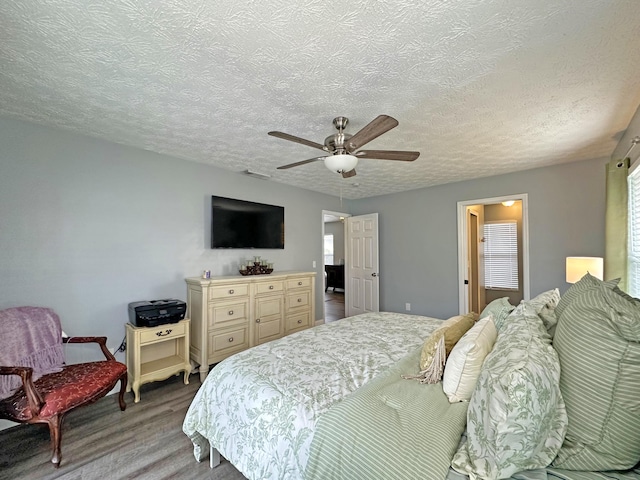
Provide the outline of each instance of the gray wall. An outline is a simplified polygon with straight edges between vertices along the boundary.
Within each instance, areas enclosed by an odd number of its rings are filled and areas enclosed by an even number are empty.
[[[207,268],[214,274],[234,274],[239,263],[255,251],[214,250],[208,249],[209,198],[212,194],[286,206],[286,250],[260,250],[254,252],[274,262],[277,270],[293,269],[310,270],[314,259],[318,264],[317,319],[322,317],[322,210],[344,211],[339,199],[191,162],[0,117],[0,269],[0,309],[18,305],[52,306],[61,316],[68,334],[107,334],[110,347],[117,347],[124,335],[127,303],[135,300],[185,296],[184,276],[195,276]],[[380,213],[381,310],[404,311],[404,303],[412,303],[412,312],[445,318],[458,312],[456,202],[521,193],[529,193],[531,295],[556,286],[565,291],[564,258],[570,255],[603,256],[604,248],[604,158],[347,202],[353,214]]]
[[[411,303],[413,313],[445,318],[458,313],[457,214],[457,202],[523,193],[528,193],[529,204],[530,296],[557,286],[563,292],[568,288],[564,275],[565,256],[604,256],[605,158],[585,161],[421,189],[407,192],[351,201],[350,210],[354,215],[379,212],[380,250],[380,310],[403,312],[405,303]]]
[[[322,210],[340,210],[339,198],[311,192],[196,163],[0,117],[0,308],[25,305],[52,307],[61,317],[65,331],[71,335],[107,335],[109,348],[117,347],[123,339],[128,302],[172,297],[186,299],[185,277],[200,275],[203,269],[210,269],[213,275],[236,274],[239,262],[255,254],[268,258],[278,270],[317,270],[316,317],[322,319]],[[210,195],[219,195],[285,206],[285,250],[213,250],[209,248]]]

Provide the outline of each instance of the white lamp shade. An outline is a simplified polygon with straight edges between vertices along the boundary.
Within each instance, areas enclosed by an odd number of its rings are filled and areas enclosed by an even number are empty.
[[[601,280],[603,279],[603,258],[597,257],[566,257],[566,282],[572,284],[577,282],[587,273]]]
[[[348,172],[354,169],[358,163],[358,159],[354,155],[342,154],[337,154],[325,157],[325,166],[331,171],[340,173],[344,172]]]

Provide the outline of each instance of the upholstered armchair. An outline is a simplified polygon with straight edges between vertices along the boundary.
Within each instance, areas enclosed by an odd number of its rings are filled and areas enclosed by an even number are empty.
[[[59,317],[50,309],[34,307],[19,307],[0,311],[0,418],[22,423],[40,423],[49,425],[52,451],[51,461],[57,468],[61,460],[61,424],[66,413],[78,407],[89,404],[106,395],[120,379],[121,384],[118,401],[121,410],[125,410],[124,396],[127,376],[126,365],[116,361],[106,345],[106,337],[79,337],[63,338]],[[104,355],[106,360],[70,365],[65,364],[63,343],[71,344],[84,343],[97,343]]]

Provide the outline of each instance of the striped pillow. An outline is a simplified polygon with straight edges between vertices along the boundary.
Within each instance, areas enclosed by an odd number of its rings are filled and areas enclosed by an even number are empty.
[[[589,279],[590,285],[582,287],[565,306],[559,317],[554,343],[561,365],[560,387],[566,406],[569,422],[565,442],[552,466],[570,470],[621,470],[633,467],[640,458],[640,306],[632,299],[615,291],[612,287],[604,282],[597,283]]]
[[[570,287],[562,296],[555,309],[556,316],[559,317],[567,306],[577,297],[583,292],[588,291],[593,288],[603,285],[609,288],[613,288],[616,287],[620,280],[619,278],[605,282],[602,281],[586,272],[585,274],[581,279]]]

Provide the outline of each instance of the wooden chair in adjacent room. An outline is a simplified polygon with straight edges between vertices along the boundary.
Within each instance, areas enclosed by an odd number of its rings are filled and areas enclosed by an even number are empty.
[[[36,307],[18,307],[0,311],[0,418],[20,423],[47,424],[50,431],[52,454],[51,461],[57,468],[61,460],[61,424],[66,413],[78,407],[92,403],[109,393],[119,380],[121,384],[118,401],[122,412],[126,407],[124,400],[127,374],[126,365],[117,361],[106,345],[106,337],[72,337],[63,339],[60,319],[51,309]],[[64,356],[64,344],[97,343],[106,358],[106,360],[67,365]]]

